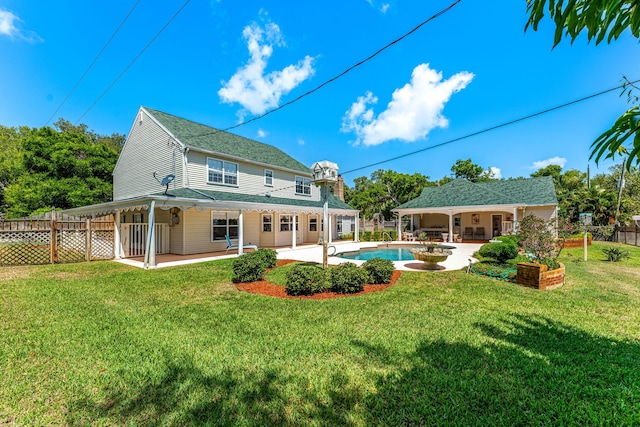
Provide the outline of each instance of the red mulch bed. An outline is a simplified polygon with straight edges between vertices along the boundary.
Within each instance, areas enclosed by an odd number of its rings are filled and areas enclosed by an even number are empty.
[[[392,275],[390,284],[372,284],[364,285],[364,290],[360,292],[351,294],[339,294],[332,292],[326,292],[315,294],[311,296],[291,296],[286,293],[284,287],[273,284],[266,281],[262,281],[236,284],[236,288],[241,291],[275,297],[282,298],[304,299],[319,300],[354,296],[383,291],[397,282],[401,275],[401,271],[395,270]],[[277,260],[277,267],[298,261],[292,260]]]

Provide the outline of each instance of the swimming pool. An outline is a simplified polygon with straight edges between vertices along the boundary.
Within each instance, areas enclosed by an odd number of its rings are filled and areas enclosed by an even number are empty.
[[[420,246],[404,246],[393,245],[389,246],[380,246],[376,248],[364,248],[357,251],[343,252],[334,255],[345,259],[356,260],[368,260],[374,258],[380,258],[393,261],[407,261],[415,259],[410,250]],[[455,249],[455,246],[445,245],[440,244],[438,247],[446,249]]]

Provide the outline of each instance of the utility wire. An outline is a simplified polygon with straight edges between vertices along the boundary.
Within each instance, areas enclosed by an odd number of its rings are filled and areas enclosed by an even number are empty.
[[[121,22],[108,40],[75,84],[70,91],[52,114],[47,121],[44,126],[48,125],[50,122],[71,96],[75,91],[86,76],[95,64],[118,33],[140,2],[142,0],[137,0],[136,2],[125,17]]]
[[[389,43],[364,59],[349,67],[345,70],[332,78],[330,78],[314,88],[287,102],[277,107],[251,119],[226,128],[221,130],[217,130],[197,135],[193,135],[190,137],[199,137],[206,136],[228,131],[261,119],[294,103],[314,93],[329,84],[337,80],[356,68],[371,60],[385,50],[398,43],[415,32],[423,26],[441,16],[450,10],[463,0],[456,0],[448,6],[425,20],[398,38]]]
[[[184,3],[169,20],[156,34],[148,43],[133,59],[125,68],[111,83],[93,103],[89,107],[77,120],[75,124],[77,125],[84,117],[109,91],[124,75],[142,55],[155,41],[160,35],[174,20],[182,11],[188,4],[192,0],[186,0]]]
[[[513,120],[478,131],[440,143],[404,154],[376,162],[340,173],[342,175],[351,173],[372,167],[417,154],[446,145],[466,139],[504,127],[529,119],[557,110],[600,96],[622,88],[624,84],[590,95],[535,113]],[[629,83],[634,84],[640,81],[640,79],[639,79]]]
[[[340,173],[340,175],[344,175],[389,162],[414,155],[449,144],[498,129],[504,127],[557,110],[606,94],[624,87],[625,85],[639,83],[640,79],[634,81],[625,83],[621,85],[565,103],[561,105],[549,108],[539,112],[535,113],[497,125],[450,140],[401,155],[353,169]],[[265,192],[255,194],[257,195],[263,195],[280,191],[295,187],[295,185],[288,186],[275,189]]]

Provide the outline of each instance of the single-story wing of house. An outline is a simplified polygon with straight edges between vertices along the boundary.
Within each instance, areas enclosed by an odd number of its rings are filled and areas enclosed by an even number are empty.
[[[519,220],[527,215],[534,215],[547,221],[557,219],[558,202],[552,177],[543,177],[499,180],[474,183],[464,179],[455,179],[441,186],[426,187],[418,197],[397,207],[393,211],[401,217],[409,216],[409,226],[403,234],[405,239],[413,240],[423,233],[429,238],[447,241],[485,241],[498,236],[515,232]],[[400,236],[402,230],[397,230]]]
[[[231,246],[241,254],[245,245],[261,247],[295,246],[304,243],[317,243],[322,236],[324,199],[320,188],[315,186],[311,169],[275,147],[156,110],[140,106],[113,172],[113,201],[65,210],[65,214],[83,216],[114,215],[114,255],[116,259],[144,256],[145,267],[155,267],[155,254],[171,254],[184,255],[223,251]],[[334,193],[327,196],[329,240],[342,230],[342,223],[355,224],[357,237],[358,212],[341,199],[342,182],[339,178]]]

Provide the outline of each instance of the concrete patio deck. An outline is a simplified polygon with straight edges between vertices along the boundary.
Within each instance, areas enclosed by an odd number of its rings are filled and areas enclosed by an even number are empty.
[[[236,257],[236,253],[220,251],[208,253],[189,255],[162,254],[156,255],[157,268],[163,268]],[[296,248],[286,247],[275,248],[278,259],[291,259],[301,261],[322,263],[322,246],[315,244],[298,245]],[[445,269],[439,271],[458,270],[463,268],[469,264],[469,259],[476,261],[471,255],[478,250],[483,243],[453,243],[453,254],[440,264]],[[417,246],[417,244],[406,242],[365,242],[337,241],[330,244],[336,249],[330,248],[329,253],[351,252],[364,248],[374,248],[380,245],[391,246],[401,245],[406,246]],[[396,269],[406,271],[422,271],[422,262],[415,260],[407,261],[393,261]],[[350,260],[335,256],[329,256],[328,261],[329,265],[336,265],[346,262],[351,262],[360,265],[366,261]],[[143,257],[117,260],[118,262],[143,269]]]

